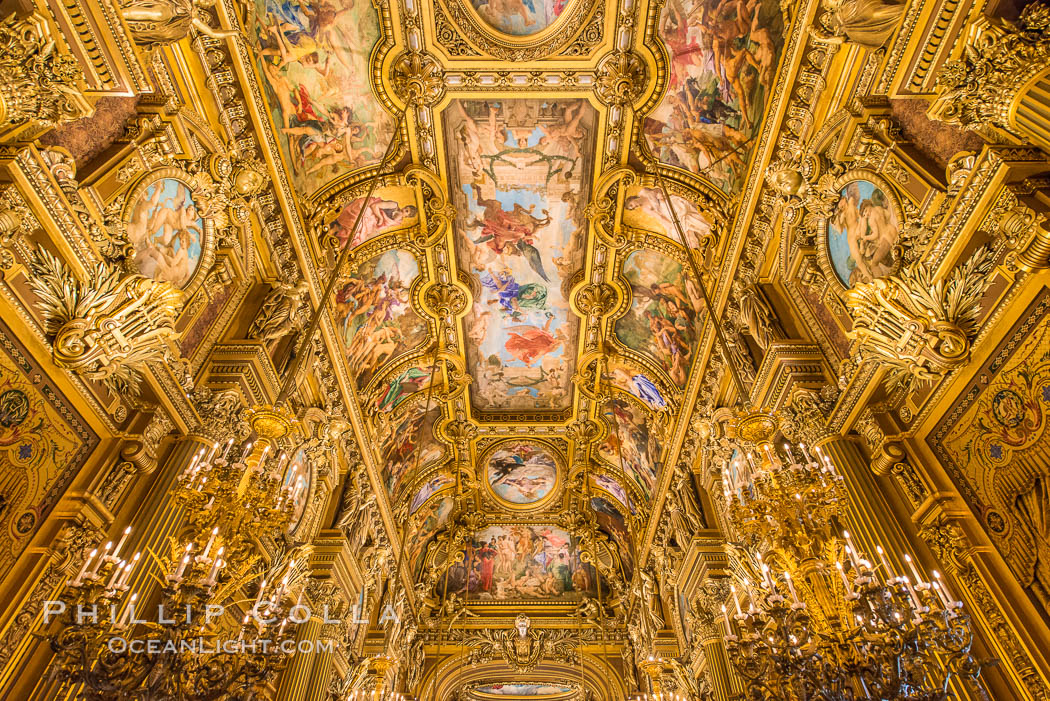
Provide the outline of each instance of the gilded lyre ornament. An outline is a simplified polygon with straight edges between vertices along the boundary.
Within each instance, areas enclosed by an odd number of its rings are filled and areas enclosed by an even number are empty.
[[[0,23],[0,130],[31,125],[43,129],[92,115],[95,109],[81,91],[79,84],[83,79],[83,74],[75,58],[68,54],[60,52],[46,19],[40,14],[34,13],[21,19],[12,14]]]
[[[117,392],[135,391],[142,371],[148,362],[159,361],[170,354],[180,334],[174,326],[183,302],[183,293],[171,285],[99,263],[91,275],[91,283],[82,283],[57,257],[40,248],[29,262],[30,272],[29,285],[38,297],[37,304],[45,319],[45,329],[52,342],[52,357],[56,365],[105,384]]]
[[[1019,138],[1023,138],[1013,114],[1019,93],[1026,89],[1037,75],[1050,67],[1050,7],[1040,2],[1034,2],[1023,9],[1016,24],[981,16],[974,23],[962,57],[946,64],[937,78],[937,85],[942,92],[928,111],[933,118],[975,130],[993,126]]]
[[[859,364],[875,363],[888,368],[887,385],[890,389],[909,393],[917,383],[934,381],[967,362],[979,319],[981,298],[990,283],[989,274],[995,261],[992,251],[983,246],[943,280],[936,280],[926,267],[917,263],[909,266],[896,275],[858,285],[846,293],[846,301],[854,320],[853,327],[847,334],[853,344],[853,350]]]

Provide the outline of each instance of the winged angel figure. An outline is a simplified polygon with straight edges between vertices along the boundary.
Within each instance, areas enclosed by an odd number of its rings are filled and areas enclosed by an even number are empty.
[[[82,283],[56,256],[39,248],[28,262],[31,273],[29,285],[37,297],[37,305],[45,319],[45,329],[52,342],[52,355],[56,365],[73,371],[89,379],[99,381],[117,393],[136,393],[143,369],[147,363],[178,355],[173,342],[180,336],[174,325],[183,303],[183,292],[171,285],[100,263],[89,275],[90,283]]]

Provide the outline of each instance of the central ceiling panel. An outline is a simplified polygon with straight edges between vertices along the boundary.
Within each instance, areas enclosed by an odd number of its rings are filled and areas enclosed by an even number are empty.
[[[445,124],[451,192],[456,204],[456,249],[460,267],[471,279],[475,302],[465,321],[467,369],[473,377],[471,400],[475,412],[500,411],[557,412],[570,407],[571,379],[575,366],[578,317],[571,312],[568,300],[574,274],[582,268],[586,236],[584,208],[589,201],[596,112],[585,99],[454,100],[446,111]]]

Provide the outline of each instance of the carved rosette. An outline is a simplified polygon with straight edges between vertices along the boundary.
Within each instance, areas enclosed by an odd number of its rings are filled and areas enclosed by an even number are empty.
[[[595,93],[601,102],[607,105],[624,105],[633,102],[641,93],[645,86],[646,76],[645,64],[634,52],[617,52],[608,56],[598,64],[595,85]]]
[[[445,83],[441,66],[430,55],[423,52],[416,51],[403,54],[396,59],[392,68],[392,84],[397,95],[408,104],[415,106],[431,106],[440,101],[445,91]]]
[[[450,284],[437,284],[428,288],[424,293],[424,302],[433,315],[440,318],[449,319],[458,315],[466,309],[467,303],[467,295],[461,288]]]

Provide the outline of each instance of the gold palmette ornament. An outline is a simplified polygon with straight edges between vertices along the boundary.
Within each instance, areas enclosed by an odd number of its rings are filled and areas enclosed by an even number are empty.
[[[270,698],[272,684],[287,662],[296,626],[315,615],[301,605],[309,579],[309,546],[296,547],[270,563],[255,544],[260,536],[287,531],[298,499],[308,487],[306,475],[286,474],[289,457],[282,447],[303,430],[284,404],[293,389],[307,347],[313,339],[362,219],[362,209],[331,273],[274,404],[253,407],[246,415],[250,435],[244,444],[206,445],[197,451],[177,480],[171,497],[184,515],[181,531],[169,542],[167,552],[147,554],[161,569],[160,605],[145,613],[137,592],[130,592],[132,570],[144,559],[141,552],[126,560],[120,557],[130,527],[115,548],[108,542],[101,552],[93,551],[61,597],[67,607],[48,635],[56,657],[50,673],[64,692],[89,701],[106,701],[129,698],[202,701],[220,698],[241,701]],[[384,157],[363,198],[368,202],[393,157],[405,115],[401,115]],[[97,603],[104,615],[82,615],[85,608],[93,612]]]

